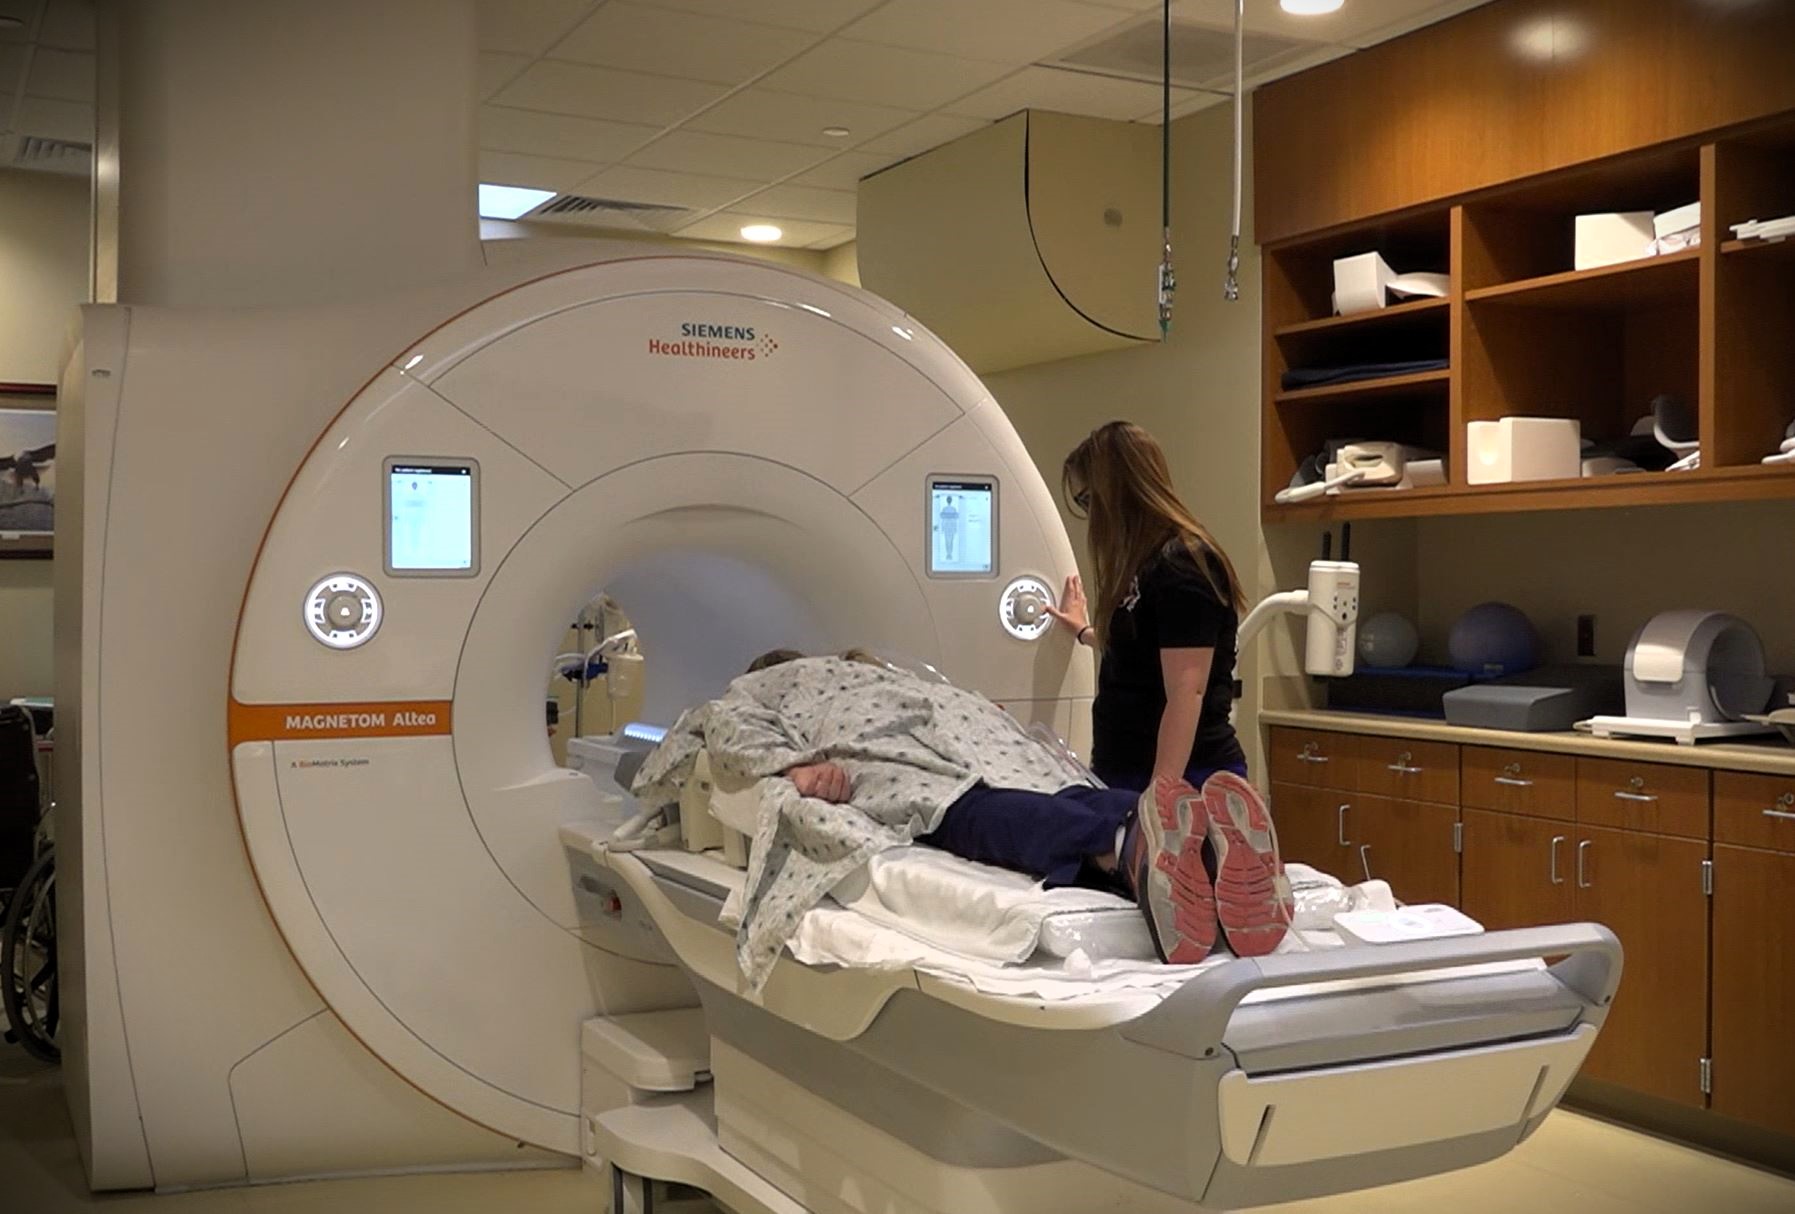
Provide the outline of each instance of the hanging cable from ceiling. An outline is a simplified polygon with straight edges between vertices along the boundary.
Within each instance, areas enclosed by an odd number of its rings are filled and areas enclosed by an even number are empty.
[[[1171,215],[1171,18],[1170,14],[1171,0],[1163,0],[1162,82],[1162,219],[1163,253],[1158,272],[1158,321],[1163,342],[1169,335],[1174,295],[1176,287],[1172,256]]]
[[[1223,298],[1228,301],[1239,301],[1238,271],[1239,267],[1239,251],[1242,220],[1244,53],[1244,0],[1236,0],[1234,50],[1232,224],[1226,274],[1223,286]]]

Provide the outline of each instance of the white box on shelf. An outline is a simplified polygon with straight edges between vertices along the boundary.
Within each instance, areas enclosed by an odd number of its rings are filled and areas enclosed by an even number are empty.
[[[1656,236],[1653,213],[1647,211],[1579,215],[1575,217],[1574,269],[1581,271],[1653,256],[1656,251]]]
[[[1654,218],[1654,229],[1657,253],[1666,254],[1698,246],[1700,241],[1701,205],[1699,201],[1657,214]]]
[[[1333,264],[1334,286],[1333,301],[1337,314],[1344,316],[1386,307],[1388,284],[1396,276],[1378,252],[1370,252],[1335,260]]]
[[[1474,421],[1467,424],[1467,481],[1471,484],[1491,484],[1535,480],[1579,478],[1582,472],[1580,423],[1573,419],[1520,417],[1507,417],[1494,421]]]
[[[1482,925],[1452,907],[1442,904],[1419,904],[1388,911],[1374,910],[1339,912],[1333,918],[1333,924],[1342,936],[1362,944],[1372,945],[1480,934],[1485,930]]]

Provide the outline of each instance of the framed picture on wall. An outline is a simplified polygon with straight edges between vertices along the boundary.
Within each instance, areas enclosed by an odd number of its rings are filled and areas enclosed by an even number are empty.
[[[53,551],[56,481],[56,421],[54,389],[49,386],[0,384],[0,557],[49,557]]]

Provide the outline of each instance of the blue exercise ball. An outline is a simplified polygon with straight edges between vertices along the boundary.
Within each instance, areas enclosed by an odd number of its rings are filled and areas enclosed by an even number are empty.
[[[1382,612],[1360,624],[1357,635],[1357,651],[1360,662],[1367,667],[1389,669],[1406,667],[1414,661],[1419,648],[1419,636],[1415,627],[1405,616],[1392,612]]]
[[[1454,668],[1473,675],[1494,676],[1514,674],[1534,669],[1539,665],[1539,636],[1527,616],[1512,605],[1491,601],[1472,607],[1459,617],[1450,630],[1448,648]]]

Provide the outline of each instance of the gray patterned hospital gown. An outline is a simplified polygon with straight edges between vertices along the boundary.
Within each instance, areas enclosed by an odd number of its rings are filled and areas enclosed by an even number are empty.
[[[752,844],[736,954],[750,991],[758,992],[805,912],[876,853],[934,830],[951,803],[976,784],[1048,793],[1091,782],[1085,772],[981,695],[883,667],[835,658],[809,658],[736,679],[721,698],[684,713],[635,779],[632,792],[649,808],[675,804],[702,748],[718,773],[740,780],[762,780],[758,829]],[[789,779],[773,779],[792,767],[826,760],[840,764],[853,780],[851,804],[838,805],[800,796]]]

